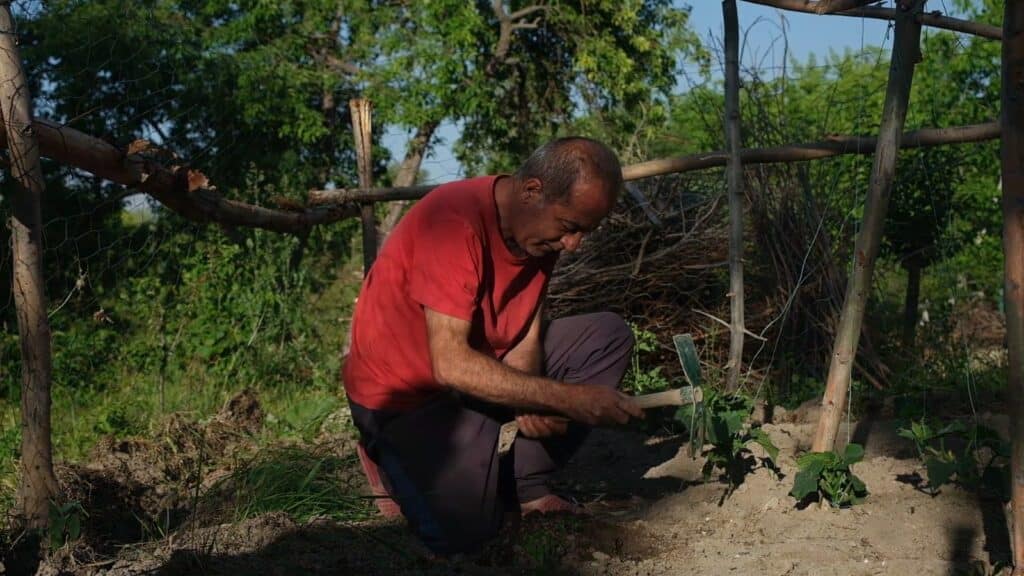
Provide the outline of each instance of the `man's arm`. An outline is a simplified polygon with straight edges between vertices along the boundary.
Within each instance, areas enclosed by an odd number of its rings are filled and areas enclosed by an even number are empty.
[[[536,375],[541,375],[543,367],[543,350],[542,329],[543,305],[539,305],[526,334],[519,343],[508,352],[502,360],[504,364],[527,374]]]
[[[544,356],[542,332],[543,314],[543,303],[538,308],[526,333],[520,342],[505,355],[502,362],[506,365],[532,375],[541,375],[544,367]],[[527,437],[536,438],[541,438],[565,434],[568,429],[569,419],[561,415],[543,415],[525,412],[521,412],[516,415],[516,419],[520,432]]]
[[[586,424],[597,425],[627,422],[631,416],[642,417],[642,411],[625,395],[607,387],[564,383],[524,373],[476,351],[469,346],[470,322],[425,308],[429,347],[434,376],[439,383],[489,402],[530,410],[559,412]]]

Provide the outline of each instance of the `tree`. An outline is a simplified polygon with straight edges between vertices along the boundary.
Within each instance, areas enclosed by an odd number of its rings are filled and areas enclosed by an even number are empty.
[[[53,470],[50,431],[50,406],[51,364],[50,335],[42,260],[43,246],[40,200],[43,195],[44,185],[39,159],[39,149],[32,128],[33,117],[27,77],[23,69],[14,31],[15,27],[8,4],[0,4],[0,107],[10,151],[10,173],[18,188],[12,202],[11,241],[13,260],[13,290],[17,311],[22,363],[22,470],[18,493],[18,506],[28,528],[39,529],[48,526],[50,501],[58,490]]]

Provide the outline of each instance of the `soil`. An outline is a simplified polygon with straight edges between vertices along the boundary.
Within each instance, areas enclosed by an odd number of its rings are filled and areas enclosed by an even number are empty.
[[[794,457],[809,446],[814,427],[813,411],[780,413],[765,428],[780,449],[781,478],[766,468],[756,468],[727,499],[725,483],[701,479],[702,459],[691,457],[683,436],[649,435],[633,429],[595,430],[575,459],[558,477],[558,488],[586,504],[588,516],[531,517],[510,525],[498,539],[478,554],[450,559],[433,558],[409,533],[401,520],[337,521],[320,517],[299,524],[280,511],[237,522],[214,515],[190,515],[189,485],[205,490],[229,470],[235,454],[246,449],[262,422],[256,398],[243,396],[232,401],[219,416],[203,424],[175,420],[160,439],[102,443],[88,464],[62,468],[61,479],[69,493],[76,495],[88,514],[80,540],[49,555],[38,567],[10,549],[4,559],[5,574],[20,573],[126,576],[140,574],[495,574],[644,575],[686,573],[696,574],[843,575],[912,574],[919,575],[992,574],[1011,559],[1003,504],[949,486],[933,497],[920,488],[925,472],[908,442],[898,437],[892,421],[867,421],[844,426],[839,437],[866,445],[866,459],[853,467],[871,491],[864,504],[844,510],[816,505],[799,507],[788,494],[796,471]],[[349,452],[352,448],[351,427],[334,426],[317,440]],[[188,478],[199,457],[210,459],[204,479]],[[986,416],[986,424],[1005,431],[1006,418]]]

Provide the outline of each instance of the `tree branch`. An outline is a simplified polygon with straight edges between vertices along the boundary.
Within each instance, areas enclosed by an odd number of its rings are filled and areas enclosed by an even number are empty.
[[[839,155],[858,154],[874,154],[877,137],[837,135],[821,141],[768,148],[741,149],[740,156],[743,165],[812,161]],[[1000,127],[998,121],[982,124],[943,128],[926,128],[903,133],[900,143],[900,148],[913,148],[994,140],[1000,138]],[[710,152],[653,160],[623,167],[623,178],[628,181],[668,174],[695,171],[727,165],[728,151],[719,150]],[[420,186],[364,189],[310,191],[308,200],[311,205],[321,205],[420,199],[437,185]]]
[[[167,154],[143,141],[137,141],[124,150],[102,140],[48,120],[36,119],[32,125],[37,135],[41,154],[62,164],[80,169],[107,180],[147,193],[169,209],[190,220],[197,222],[215,222],[228,225],[262,228],[278,232],[301,234],[313,226],[342,220],[359,213],[356,206],[324,207],[300,211],[274,210],[224,198],[208,181],[205,175],[184,165],[164,166],[161,161]],[[8,147],[6,136],[0,139],[0,145]]]
[[[851,9],[861,7],[881,1],[879,0],[822,0],[817,3],[816,10],[817,14],[830,14]]]
[[[916,14],[915,19],[923,25],[974,35],[981,37],[998,40],[1003,39],[1002,30],[996,26],[944,16],[936,12]],[[748,2],[788,10],[807,13],[816,13],[818,2],[811,0],[744,0]],[[856,8],[834,13],[834,15],[887,20],[894,20],[898,12],[896,9],[869,6]]]
[[[512,32],[518,29],[530,29],[537,28],[539,24],[539,18],[527,23],[521,22],[522,19],[536,12],[546,10],[550,7],[538,5],[530,6],[516,11],[511,14],[507,13],[503,5],[503,0],[492,0],[491,4],[492,10],[499,24],[499,38],[492,57],[485,69],[488,76],[493,75],[499,65],[504,64],[511,46]]]

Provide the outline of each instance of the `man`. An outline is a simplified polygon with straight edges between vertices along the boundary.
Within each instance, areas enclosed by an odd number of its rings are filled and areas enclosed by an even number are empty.
[[[378,473],[412,527],[428,547],[441,554],[471,550],[498,531],[506,508],[526,513],[571,510],[573,505],[552,494],[545,481],[579,447],[589,426],[623,423],[643,413],[616,388],[627,366],[633,343],[629,327],[615,314],[597,314],[560,319],[543,326],[543,300],[558,254],[577,250],[584,235],[595,228],[613,207],[622,186],[621,166],[615,154],[600,142],[584,138],[561,138],[539,148],[513,176],[480,177],[440,186],[415,205],[392,232],[364,283],[353,318],[351,349],[343,374],[354,421],[362,436],[360,455],[372,484]],[[500,458],[497,447],[500,426],[514,417],[521,432],[508,455]]]

